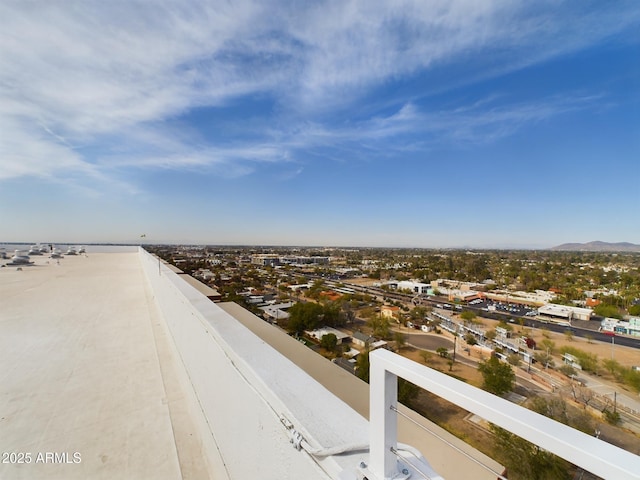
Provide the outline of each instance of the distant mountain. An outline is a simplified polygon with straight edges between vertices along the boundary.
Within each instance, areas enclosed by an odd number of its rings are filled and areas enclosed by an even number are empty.
[[[564,251],[577,251],[600,252],[640,252],[640,245],[627,242],[621,242],[613,243],[598,241],[593,241],[586,243],[567,243],[553,247],[549,250]]]

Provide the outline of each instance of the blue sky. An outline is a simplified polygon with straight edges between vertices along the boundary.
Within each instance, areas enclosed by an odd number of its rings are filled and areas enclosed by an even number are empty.
[[[640,3],[632,1],[365,1],[285,2],[270,1],[198,2],[179,0],[146,2],[1,2],[0,15],[0,242],[137,242],[142,233],[150,243],[539,248],[575,241],[640,241]]]

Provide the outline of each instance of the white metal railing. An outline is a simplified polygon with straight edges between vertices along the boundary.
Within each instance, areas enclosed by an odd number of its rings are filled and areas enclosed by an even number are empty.
[[[640,478],[640,457],[520,406],[388,351],[379,349],[370,353],[370,452],[369,479],[384,480],[402,477],[404,472],[398,471],[397,414],[397,377],[403,378],[527,440],[604,479],[628,480]]]

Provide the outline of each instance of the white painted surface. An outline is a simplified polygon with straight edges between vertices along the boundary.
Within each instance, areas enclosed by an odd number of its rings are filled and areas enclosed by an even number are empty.
[[[339,448],[352,445],[368,445],[368,422],[290,361],[260,339],[226,312],[200,294],[162,264],[159,274],[157,260],[143,252],[142,258],[157,301],[165,318],[217,445],[231,478],[279,479],[284,478],[336,478],[346,470],[355,471],[360,458],[369,457],[362,452],[313,459],[305,452],[294,449],[289,440],[289,433],[279,418],[285,416],[308,442],[310,449],[318,450]]]
[[[0,479],[179,479],[181,474],[151,322],[154,314],[148,309],[146,284],[137,252],[66,257],[58,264],[45,257],[34,257],[36,264],[21,271],[8,267],[0,269],[0,452],[31,453],[31,464],[0,463]],[[37,463],[38,455],[48,453],[64,454],[73,461],[76,451],[80,456],[80,463]]]

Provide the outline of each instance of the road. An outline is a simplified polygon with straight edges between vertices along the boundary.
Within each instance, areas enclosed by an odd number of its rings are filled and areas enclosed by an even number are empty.
[[[408,343],[418,348],[425,350],[435,351],[439,348],[453,349],[454,342],[446,337],[427,334],[418,334],[401,332],[406,334]]]
[[[582,372],[575,378],[598,395],[610,398],[612,402],[615,400],[616,404],[626,408],[636,415],[640,416],[640,399],[633,398],[628,393],[620,391],[620,388],[603,381],[602,380]]]

